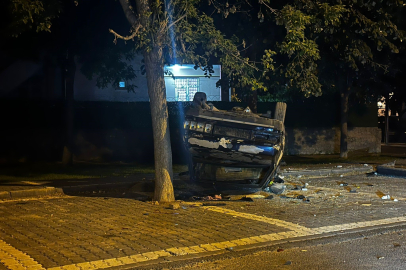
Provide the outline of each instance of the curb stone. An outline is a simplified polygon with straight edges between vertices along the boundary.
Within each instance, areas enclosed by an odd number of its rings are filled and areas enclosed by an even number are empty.
[[[362,174],[375,171],[373,167],[368,165],[368,166],[359,167],[351,168],[338,168],[330,169],[308,170],[285,170],[280,173],[281,176],[289,177],[308,176],[330,176],[334,175],[355,174]]]
[[[1,192],[0,193],[0,200],[3,199],[11,199],[11,195],[9,191],[3,191]]]
[[[3,193],[8,193],[10,197],[5,197],[5,199],[15,199],[31,197],[44,196],[46,196],[58,194],[64,194],[62,189],[60,188],[51,187],[47,187],[45,188],[21,190],[20,190],[5,192],[0,193],[0,198],[2,198],[1,195]]]
[[[389,175],[398,176],[406,177],[406,169],[404,169],[392,167],[381,165],[379,166],[377,166],[377,173],[385,175]]]

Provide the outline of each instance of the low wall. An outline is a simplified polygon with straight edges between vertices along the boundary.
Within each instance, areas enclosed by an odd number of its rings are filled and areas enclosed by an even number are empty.
[[[153,142],[150,106],[148,102],[76,102],[74,119],[75,141],[74,154],[77,160],[98,161],[153,162]],[[0,113],[5,116],[2,120],[2,132],[0,132],[0,163],[23,161],[60,161],[64,144],[65,131],[64,103],[60,101],[53,102],[29,100],[0,100]],[[288,103],[285,123],[287,131],[287,154],[330,154],[339,152],[339,128],[334,128],[340,124],[339,103],[326,99],[314,98]],[[349,150],[366,149],[372,153],[379,153],[381,140],[377,117],[377,104],[359,104],[350,106],[348,123],[349,129]],[[192,102],[168,102],[169,122],[174,162],[181,163],[187,161],[187,154],[183,152],[180,129],[183,124],[184,111],[191,106]],[[235,106],[246,107],[247,103],[225,102],[213,102],[216,107],[224,110],[228,110]],[[275,102],[259,102],[258,107],[258,112],[265,113],[269,110],[274,111]]]
[[[340,130],[339,126],[334,128],[298,128],[294,129],[290,128],[286,128],[286,155],[301,155],[324,154],[335,154],[340,152]],[[368,153],[381,153],[381,130],[376,127],[354,127],[348,129],[348,150],[351,151],[364,149],[368,149]]]

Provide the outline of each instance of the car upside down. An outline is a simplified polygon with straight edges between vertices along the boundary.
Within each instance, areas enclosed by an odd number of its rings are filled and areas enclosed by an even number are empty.
[[[202,92],[197,92],[194,97],[194,106],[185,113],[183,144],[190,156],[189,173],[192,179],[211,182],[218,187],[245,189],[261,189],[266,188],[274,177],[276,173],[283,154],[285,143],[285,136],[284,121],[286,109],[286,103],[277,103],[273,119],[271,113],[263,114],[255,114],[248,108],[234,108],[230,111],[219,110],[212,105],[206,103],[206,94]]]

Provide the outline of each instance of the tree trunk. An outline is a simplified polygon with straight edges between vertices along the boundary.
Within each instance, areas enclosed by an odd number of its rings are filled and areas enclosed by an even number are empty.
[[[74,59],[74,55],[68,54],[66,61],[63,66],[64,78],[64,105],[65,127],[65,142],[63,151],[62,162],[65,165],[73,165],[73,154],[72,150],[73,146],[73,138],[74,116],[74,79],[75,75],[76,67]]]
[[[172,181],[173,177],[172,166],[172,157],[168,118],[168,111],[166,97],[166,91],[164,77],[164,62],[162,42],[162,37],[160,31],[157,33],[151,33],[149,37],[151,40],[151,47],[144,51],[144,58],[151,112],[153,132],[154,146],[155,174],[155,185],[154,200],[161,202],[167,202],[174,201],[174,193]],[[151,13],[148,0],[136,0],[136,9],[139,17],[138,20],[128,0],[119,0],[129,24],[134,27],[139,20],[142,27],[152,27],[149,25]]]
[[[229,80],[226,74],[226,73],[223,72],[223,70],[221,70],[221,101],[225,101],[228,102],[230,101],[230,97],[229,90],[230,89]]]
[[[385,144],[389,144],[389,90],[385,96],[385,131]]]
[[[252,92],[250,93],[248,98],[249,100],[248,99],[248,104],[250,108],[253,113],[257,113],[257,103],[258,101],[257,90],[247,90]]]
[[[163,69],[162,53],[159,48],[154,48],[149,52],[145,52],[144,55],[146,74],[147,78],[148,92],[150,100],[154,145],[155,173],[155,187],[154,200],[161,202],[167,202],[174,201],[174,192],[172,182],[173,177],[172,166],[172,157],[168,118],[168,111],[166,97],[166,92]]]
[[[341,127],[340,148],[340,157],[346,159],[348,158],[348,147],[347,143],[348,139],[348,114],[349,102],[350,86],[346,86],[348,87],[341,87],[340,92],[340,99],[341,107],[340,105],[341,113],[341,123],[340,127]]]

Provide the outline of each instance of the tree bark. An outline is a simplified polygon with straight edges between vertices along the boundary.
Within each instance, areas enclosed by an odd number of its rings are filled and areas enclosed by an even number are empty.
[[[388,90],[385,96],[385,131],[385,144],[388,145],[389,143],[389,92]]]
[[[258,99],[257,90],[248,90],[252,92],[249,95],[248,99],[249,99],[248,103],[250,108],[253,113],[257,113],[257,107]]]
[[[226,73],[223,72],[223,70],[221,70],[221,101],[225,101],[228,102],[230,101],[230,97],[229,90],[230,89],[229,80],[226,74]]]
[[[155,174],[155,185],[154,200],[161,202],[167,202],[174,201],[174,193],[172,181],[173,177],[172,166],[172,156],[170,140],[167,103],[166,98],[166,90],[164,78],[164,61],[162,44],[161,40],[163,37],[158,29],[155,33],[151,33],[149,37],[151,41],[148,49],[144,51],[144,58],[151,112],[153,132],[154,146]],[[141,26],[148,29],[150,20],[150,9],[148,0],[135,0],[138,17],[133,13],[133,9],[128,0],[120,0],[124,13],[130,25],[133,26],[138,23]]]
[[[340,98],[341,104],[340,109],[341,113],[340,115],[341,121],[340,129],[341,127],[340,148],[340,158],[348,159],[348,115],[349,101],[350,87],[349,85],[345,87],[341,87],[340,92]]]
[[[154,200],[161,202],[169,202],[175,200],[172,182],[173,177],[172,166],[172,157],[168,118],[168,111],[166,97],[166,90],[163,69],[163,58],[161,48],[156,47],[149,52],[144,52],[144,58],[146,71],[148,90],[150,100],[154,145],[155,173],[155,185]]]
[[[64,105],[65,127],[65,142],[63,151],[62,162],[65,165],[73,165],[73,139],[74,117],[74,79],[75,75],[76,67],[74,59],[74,55],[68,53],[68,55],[63,67],[64,77]]]

